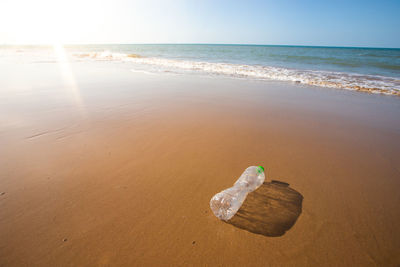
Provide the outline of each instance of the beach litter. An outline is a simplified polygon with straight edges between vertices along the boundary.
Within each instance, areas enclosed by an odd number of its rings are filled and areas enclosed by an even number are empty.
[[[227,221],[231,219],[241,207],[247,196],[251,192],[255,190],[259,187],[264,183],[265,177],[264,168],[261,166],[249,166],[243,173],[233,186],[218,193],[211,198],[210,203],[210,207],[213,212],[215,216],[221,220]]]

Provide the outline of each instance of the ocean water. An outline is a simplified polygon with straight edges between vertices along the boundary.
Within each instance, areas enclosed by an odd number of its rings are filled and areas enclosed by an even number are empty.
[[[219,75],[250,79],[269,80],[361,91],[391,95],[400,95],[400,49],[375,48],[337,47],[287,46],[253,45],[175,44],[134,44],[122,44],[118,45],[71,45],[63,46],[71,61],[100,61],[121,62],[125,64],[130,64],[132,71],[191,73],[199,73],[209,75]],[[34,54],[38,62],[50,62],[57,59],[52,58],[53,48],[44,46],[0,46],[0,57],[14,53],[19,55]]]

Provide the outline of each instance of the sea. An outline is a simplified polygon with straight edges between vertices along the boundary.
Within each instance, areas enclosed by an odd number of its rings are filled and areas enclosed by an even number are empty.
[[[201,44],[107,44],[102,45],[22,46],[0,45],[0,59],[13,57],[22,58],[29,58],[34,63],[51,63],[60,60],[60,50],[65,53],[64,57],[73,62],[97,61],[106,62],[118,62],[127,66],[133,71],[144,71],[150,73],[173,73],[182,74],[187,73],[217,76],[226,76],[236,78],[266,81],[278,81],[297,84],[359,91],[380,94],[400,96],[400,49],[396,48],[333,47],[270,45]]]

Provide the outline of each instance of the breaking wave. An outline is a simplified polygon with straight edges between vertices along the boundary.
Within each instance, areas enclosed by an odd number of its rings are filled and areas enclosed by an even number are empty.
[[[119,61],[156,66],[169,70],[174,70],[195,71],[212,74],[223,75],[234,77],[249,78],[263,80],[272,80],[292,82],[300,84],[311,85],[334,88],[338,88],[365,92],[400,96],[400,79],[392,77],[341,72],[323,71],[296,69],[257,65],[236,64],[200,61],[195,61],[172,59],[153,57],[145,57],[135,54],[113,53],[107,51],[102,52],[82,53],[73,54],[77,57],[106,61]]]

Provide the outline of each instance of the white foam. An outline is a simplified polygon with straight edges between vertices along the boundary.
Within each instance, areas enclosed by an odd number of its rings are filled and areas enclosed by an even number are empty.
[[[143,70],[131,69],[130,71],[134,73],[140,73],[150,75],[156,75],[156,73]]]
[[[242,77],[265,80],[273,80],[293,82],[303,84],[362,91],[392,95],[400,95],[400,82],[398,78],[338,72],[325,71],[305,70],[256,65],[221,63],[198,61],[180,60],[152,57],[142,57],[133,54],[113,53],[106,51],[98,53],[75,54],[79,57],[91,58],[97,60],[108,60],[128,62],[150,65],[160,67],[164,69],[179,71],[197,71],[220,75],[224,75],[236,77]]]

